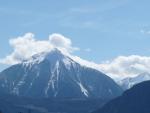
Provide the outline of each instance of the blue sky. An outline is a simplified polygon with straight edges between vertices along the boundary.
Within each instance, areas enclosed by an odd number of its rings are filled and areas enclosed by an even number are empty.
[[[25,33],[30,32],[35,33],[37,40],[45,40],[50,34],[55,33],[59,33],[71,39],[74,46],[81,48],[81,50],[73,53],[85,59],[90,60],[99,63],[103,61],[112,59],[118,56],[138,55],[145,56],[150,56],[150,14],[149,16],[150,6],[149,8],[150,1],[146,0],[83,0],[35,0],[27,0],[23,1],[19,0],[8,1],[6,0],[4,1],[0,0],[0,42],[1,40],[0,49],[0,58],[3,58],[10,53],[12,49],[9,44],[9,39],[24,35]],[[0,63],[0,70],[2,70],[5,66]],[[83,50],[87,49],[89,48],[91,49],[90,53]]]

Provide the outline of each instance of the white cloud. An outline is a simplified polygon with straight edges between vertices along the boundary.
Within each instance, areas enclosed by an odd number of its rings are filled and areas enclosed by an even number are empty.
[[[0,59],[0,63],[6,64],[10,65],[18,63],[23,60],[28,58],[35,54],[45,51],[49,51],[53,49],[53,48],[57,48],[64,52],[64,53],[68,54],[74,51],[75,50],[79,50],[79,48],[73,47],[72,48],[72,43],[70,39],[63,36],[64,35],[58,34],[54,34],[50,35],[48,40],[36,40],[36,39],[33,33],[26,33],[25,35],[20,37],[14,38],[9,40],[9,44],[13,47],[13,52],[9,55],[5,57],[7,58]]]
[[[77,56],[70,55],[71,58],[75,61],[84,66],[88,67],[99,70],[100,71],[101,70],[99,64],[97,64],[92,61],[88,61],[81,58]]]
[[[131,56],[119,56],[116,58],[110,61],[106,61],[100,64],[97,64],[91,61],[89,61],[79,58],[81,57],[76,56],[72,56],[73,59],[79,63],[85,66],[90,67],[94,69],[96,69],[104,73],[110,77],[117,81],[127,77],[133,77],[138,75],[142,73],[149,72],[150,74],[150,57],[134,55],[129,55]]]
[[[49,39],[45,40],[37,40],[34,35],[33,33],[26,33],[25,35],[20,37],[14,38],[9,40],[9,44],[12,46],[13,50],[11,54],[2,59],[0,59],[0,63],[11,65],[14,64],[21,62],[21,61],[30,57],[35,54],[45,51],[49,51],[53,49],[53,48],[57,48],[63,52],[64,53],[68,55],[73,59],[79,63],[85,66],[93,68],[105,73],[111,77],[115,79],[122,79],[122,78],[135,76],[142,73],[146,72],[150,72],[150,57],[134,55],[128,56],[120,56],[110,61],[107,61],[100,64],[97,64],[91,61],[88,61],[80,58],[80,57],[72,55],[71,53],[76,50],[78,50],[80,49],[72,46],[72,41],[68,38],[67,38],[60,34],[53,34],[49,36]],[[85,50],[88,51],[92,51],[89,49]]]
[[[72,43],[70,39],[63,36],[64,35],[58,34],[53,34],[49,36],[49,38],[50,44],[51,44],[55,47],[63,49],[65,51],[70,53],[74,51],[74,50],[78,50],[80,49],[76,47],[72,47]]]
[[[134,55],[130,55],[132,56],[120,56],[112,60],[113,61],[108,61],[102,64],[100,64],[100,70],[109,75],[113,78],[119,78],[132,77],[145,72],[150,72],[150,57],[142,56]]]

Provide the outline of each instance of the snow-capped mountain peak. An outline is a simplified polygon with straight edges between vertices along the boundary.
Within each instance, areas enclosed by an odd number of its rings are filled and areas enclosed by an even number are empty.
[[[126,90],[127,89],[128,89],[141,82],[145,81],[150,80],[150,73],[146,72],[144,73],[142,73],[138,75],[135,77],[129,77],[122,80],[118,82],[121,87],[122,85],[122,88]]]
[[[82,66],[78,63],[73,60],[68,56],[64,54],[60,51],[57,49],[55,49],[49,52],[44,52],[39,54],[33,55],[30,59],[26,60],[19,64],[12,66],[1,73],[0,74],[0,88],[1,92],[3,90],[8,93],[12,93],[18,95],[32,97],[37,97],[70,98],[111,98],[120,95],[122,91],[120,87],[110,78],[106,75],[96,70]]]
[[[73,63],[75,62],[69,57],[56,48],[50,51],[39,53],[35,55],[34,55],[28,59],[23,61],[22,64],[26,65],[24,66],[29,66],[30,64],[30,67],[35,64],[38,64],[45,60],[49,61],[54,67],[56,64],[56,63],[61,61],[62,62],[69,68],[69,66]]]

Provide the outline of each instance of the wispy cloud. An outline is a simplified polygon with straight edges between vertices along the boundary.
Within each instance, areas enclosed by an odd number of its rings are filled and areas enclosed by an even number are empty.
[[[85,49],[85,52],[89,52],[93,51],[89,48]]]
[[[99,29],[102,25],[103,27],[103,20],[104,20],[102,15],[109,11],[113,11],[112,10],[120,7],[128,3],[130,1],[126,0],[121,1],[115,0],[111,1],[101,2],[91,2],[91,5],[90,3],[86,4],[86,3],[79,6],[78,6],[71,8],[70,8],[64,12],[61,13],[63,14],[62,16],[60,22],[59,20],[60,25],[65,26],[63,27],[77,28],[86,29],[84,28],[91,29]]]
[[[150,30],[141,29],[140,32],[143,34],[150,34]]]
[[[86,4],[86,3],[83,5],[78,6],[80,7],[74,7],[70,9],[69,10],[70,13],[87,14],[90,14],[95,13],[93,14],[98,13],[100,13],[115,9],[116,8],[120,7],[128,3],[130,1],[128,0],[122,0],[120,1],[116,0],[112,0],[113,1],[98,2],[100,1],[89,3],[91,4]]]

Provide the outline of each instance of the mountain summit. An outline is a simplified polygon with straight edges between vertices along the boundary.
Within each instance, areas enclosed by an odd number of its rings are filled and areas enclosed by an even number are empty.
[[[122,92],[121,88],[110,78],[106,75],[96,70],[82,66],[73,60],[68,56],[64,55],[62,52],[57,49],[55,49],[49,52],[44,52],[39,54],[33,55],[30,59],[26,60],[19,64],[14,65],[12,66],[0,73],[0,91],[11,94],[28,97],[39,97],[60,98],[112,98],[117,96],[121,94]]]

